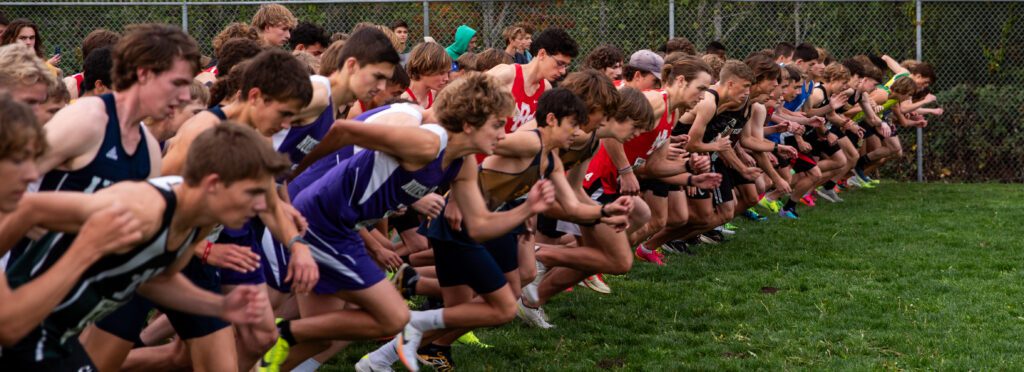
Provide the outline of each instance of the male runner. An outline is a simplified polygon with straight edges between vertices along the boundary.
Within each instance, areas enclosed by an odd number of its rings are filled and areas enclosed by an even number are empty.
[[[288,43],[292,30],[296,27],[297,21],[292,12],[285,7],[279,4],[263,4],[259,8],[251,20],[251,24],[258,32],[261,43],[266,46],[282,48]]]
[[[434,97],[448,83],[452,62],[446,51],[439,43],[420,43],[411,51],[406,69],[410,80],[410,85],[400,97],[408,99],[428,110],[433,105]]]
[[[516,131],[519,127],[533,119],[536,112],[537,101],[544,91],[552,87],[550,81],[555,81],[565,75],[567,67],[578,54],[578,47],[575,41],[565,30],[558,28],[548,28],[537,35],[530,45],[530,52],[535,57],[526,65],[508,64],[499,65],[486,72],[498,78],[507,91],[511,92],[514,100],[516,109],[514,115],[508,118],[505,129],[507,134]]]

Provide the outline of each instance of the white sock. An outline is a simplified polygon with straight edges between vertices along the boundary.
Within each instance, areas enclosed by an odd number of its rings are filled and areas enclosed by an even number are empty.
[[[716,231],[717,231],[721,232],[724,228],[723,226],[719,226],[713,229]]]
[[[410,324],[418,329],[422,331],[427,331],[441,329],[445,328],[443,317],[443,308],[441,309],[436,309],[424,311],[411,311]]]
[[[292,370],[295,372],[315,372],[322,364],[313,358],[310,358],[305,361]]]
[[[386,344],[368,354],[371,364],[378,366],[390,366],[400,359],[397,352],[397,338],[394,338]]]

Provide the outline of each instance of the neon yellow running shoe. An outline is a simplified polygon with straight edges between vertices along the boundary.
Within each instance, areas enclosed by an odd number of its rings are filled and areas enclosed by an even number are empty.
[[[874,186],[876,186],[880,184],[882,182],[878,179],[871,179],[868,183]]]
[[[261,358],[258,369],[259,372],[277,372],[281,371],[281,367],[286,361],[291,348],[284,339],[279,337],[273,347]]]
[[[778,204],[773,201],[766,198],[762,198],[758,203],[759,206],[768,210],[774,214],[778,213],[780,208],[779,208]]]
[[[459,337],[456,341],[463,344],[477,347],[486,349],[494,346],[487,344],[483,343],[472,331],[466,333]]]

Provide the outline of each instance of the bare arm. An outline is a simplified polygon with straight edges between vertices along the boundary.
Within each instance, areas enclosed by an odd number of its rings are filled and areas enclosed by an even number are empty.
[[[497,146],[493,154],[498,156],[512,158],[524,158],[533,157],[539,150],[540,143],[536,134],[529,131],[519,130],[515,132],[507,134],[505,138],[498,142]]]
[[[555,161],[555,167],[551,174],[550,179],[555,189],[555,195],[559,205],[564,209],[567,214],[572,216],[575,221],[589,222],[594,221],[602,217],[601,212],[601,206],[588,203],[580,203],[574,190],[566,178],[563,166],[559,157],[555,154],[552,161]],[[552,151],[557,153],[557,150]]]
[[[724,147],[719,146],[718,142],[710,143],[705,143],[703,140],[706,128],[711,119],[715,116],[717,108],[716,109],[713,97],[709,97],[712,93],[705,93],[705,98],[701,100],[693,110],[695,114],[694,121],[688,134],[690,139],[687,145],[686,150],[692,153],[709,153],[717,151],[723,151]]]
[[[483,197],[479,190],[477,178],[477,166],[474,158],[470,156],[465,158],[465,160],[459,174],[452,184],[451,197],[456,200],[463,216],[462,220],[466,226],[467,234],[474,240],[478,242],[486,241],[502,235],[510,231],[535,213],[530,210],[530,203],[525,203],[511,210],[503,212],[492,212],[487,210]]]
[[[44,174],[92,150],[97,149],[102,141],[106,129],[107,117],[102,101],[98,98],[92,97],[87,97],[58,112],[46,125],[46,136],[49,147],[47,152],[37,159],[37,169],[40,174]]]
[[[212,113],[205,111],[194,116],[182,125],[175,137],[170,140],[161,164],[161,174],[166,175],[178,175],[182,174],[187,154],[192,142],[202,133],[206,130],[216,125],[220,120]]]
[[[886,64],[886,65],[893,73],[897,75],[903,73],[910,73],[907,69],[900,65],[900,63],[888,55],[884,55],[880,57]]]
[[[371,124],[348,120],[339,120],[334,123],[321,141],[302,161],[293,173],[293,176],[299,174],[318,160],[340,149],[350,145],[356,145],[389,154],[406,161],[424,164],[428,163],[435,158],[440,144],[438,137],[425,129],[412,128],[412,124],[396,125],[380,123]],[[402,115],[407,118],[411,116]]]
[[[329,87],[315,81],[312,82],[313,94],[310,104],[303,108],[296,117],[296,122],[304,124],[310,124],[322,114],[329,106]]]

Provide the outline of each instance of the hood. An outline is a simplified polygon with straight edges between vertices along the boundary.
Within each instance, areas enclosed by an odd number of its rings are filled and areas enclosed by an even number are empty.
[[[466,25],[460,25],[455,34],[455,41],[445,49],[453,60],[456,59],[466,52],[470,41],[475,35],[477,31]]]

